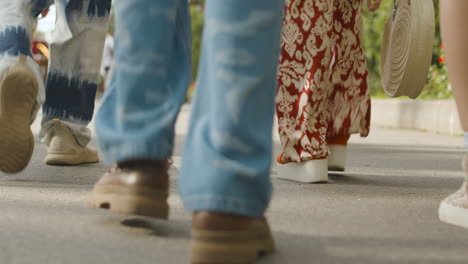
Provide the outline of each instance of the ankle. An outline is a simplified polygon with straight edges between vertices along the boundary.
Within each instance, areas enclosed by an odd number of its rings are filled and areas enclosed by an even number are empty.
[[[350,137],[350,135],[339,135],[337,136],[327,137],[326,141],[328,145],[342,145],[346,146],[348,141]]]
[[[170,165],[169,159],[160,160],[142,159],[136,159],[132,160],[127,160],[121,161],[117,163],[117,167],[121,169],[137,170],[140,169],[149,169],[153,167],[162,168],[160,167],[166,168],[168,169]]]

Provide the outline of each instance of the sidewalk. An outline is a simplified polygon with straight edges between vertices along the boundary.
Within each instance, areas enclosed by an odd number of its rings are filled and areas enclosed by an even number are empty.
[[[438,202],[460,186],[463,176],[460,165],[462,139],[458,138],[417,132],[374,128],[368,138],[362,139],[354,136],[351,140],[348,170],[343,174],[331,175],[331,184],[309,185],[274,179],[275,196],[268,214],[277,241],[278,253],[264,259],[261,264],[317,264],[340,263],[346,264],[415,263],[433,264],[468,263],[468,231],[439,222],[437,215]],[[172,169],[171,221],[167,222],[145,218],[114,215],[102,210],[86,208],[86,196],[93,184],[108,167],[103,164],[75,167],[49,167],[42,164],[46,149],[38,142],[32,162],[24,172],[15,176],[0,174],[0,264],[58,263],[139,264],[183,264],[189,261],[190,215],[184,211],[177,193],[177,169]],[[182,143],[186,134],[188,115],[190,110],[187,106],[178,121],[175,156],[175,167],[180,167]],[[276,140],[275,154],[279,152],[279,144]],[[34,130],[38,133],[38,127],[35,123]],[[272,176],[276,174],[274,166]]]
[[[371,123],[384,127],[396,129],[408,129],[448,135],[460,135],[464,132],[461,127],[455,102],[449,99],[443,100],[422,100],[400,99],[380,99],[372,98],[372,110]]]

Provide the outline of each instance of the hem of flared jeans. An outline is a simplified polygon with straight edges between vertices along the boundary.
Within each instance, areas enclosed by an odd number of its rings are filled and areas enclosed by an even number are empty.
[[[162,149],[160,144],[154,145],[146,143],[139,144],[134,142],[123,145],[119,143],[119,146],[109,147],[105,147],[106,143],[101,143],[98,136],[98,142],[103,158],[104,162],[108,164],[114,164],[118,162],[126,161],[131,160],[165,160],[171,158],[172,154],[172,147],[168,148],[170,150],[164,151],[160,151]],[[159,153],[155,153],[155,150],[159,150]]]
[[[255,204],[251,201],[247,201],[217,196],[191,196],[183,198],[185,207],[189,210],[194,211],[207,211],[230,214],[246,216],[251,217],[263,217],[268,205],[262,205],[258,203]]]
[[[89,128],[87,128],[89,122],[82,123],[84,122],[75,119],[59,118],[51,116],[43,116],[41,123],[41,128],[39,133],[39,137],[42,143],[49,145],[51,138],[53,135],[53,129],[54,119],[58,119],[69,128],[71,132],[77,141],[80,146],[86,147],[91,140],[91,132]]]
[[[42,112],[43,114],[43,121],[45,117],[46,118],[51,120],[54,119],[58,119],[70,122],[72,123],[87,124],[91,121],[93,117],[93,113],[80,113],[63,109],[57,107],[45,105],[44,103]]]

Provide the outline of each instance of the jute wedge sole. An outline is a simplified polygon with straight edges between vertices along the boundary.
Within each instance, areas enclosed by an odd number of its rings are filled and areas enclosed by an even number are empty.
[[[192,229],[192,249],[191,264],[250,264],[255,262],[262,255],[273,252],[275,248],[273,239],[269,230],[268,225],[264,222],[258,222],[252,227],[245,231],[211,231]]]
[[[34,145],[34,137],[30,128],[31,116],[38,91],[38,83],[33,73],[29,70],[25,64],[23,57],[18,64],[12,67],[5,73],[0,81],[0,171],[11,173],[15,173],[24,169],[29,162],[33,153]]]
[[[169,206],[167,202],[167,193],[153,189],[144,187],[130,186],[132,187],[113,185],[101,185],[103,186],[96,185],[89,197],[89,202],[90,206],[109,210],[116,213],[145,216],[163,219],[168,219],[169,213]]]

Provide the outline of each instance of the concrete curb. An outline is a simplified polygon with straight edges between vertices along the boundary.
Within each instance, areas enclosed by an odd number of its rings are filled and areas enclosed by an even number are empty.
[[[372,114],[371,123],[378,126],[390,128],[417,130],[450,135],[461,135],[462,131],[456,106],[453,100],[421,100],[399,99],[372,99]]]

